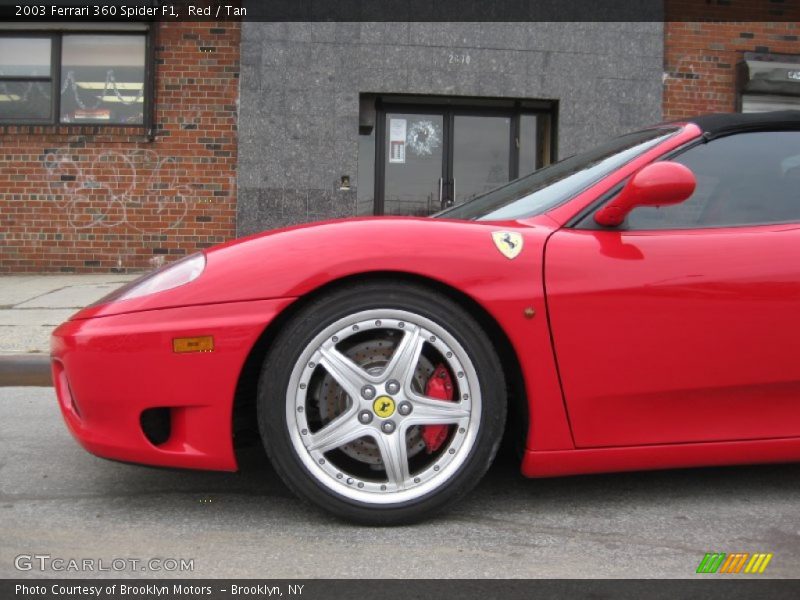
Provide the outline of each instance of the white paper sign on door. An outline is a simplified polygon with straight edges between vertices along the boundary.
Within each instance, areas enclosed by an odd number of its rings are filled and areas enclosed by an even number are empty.
[[[406,119],[395,119],[390,119],[389,134],[389,163],[406,163],[405,154],[407,122]]]

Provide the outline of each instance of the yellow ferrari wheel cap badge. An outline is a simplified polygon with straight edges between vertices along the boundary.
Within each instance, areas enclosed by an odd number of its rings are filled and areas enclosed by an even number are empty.
[[[523,238],[521,234],[514,232],[502,231],[492,232],[492,237],[496,247],[507,259],[514,259],[521,253],[523,246]]]
[[[373,410],[376,415],[381,418],[389,418],[395,411],[395,402],[390,396],[378,396],[373,403]]]

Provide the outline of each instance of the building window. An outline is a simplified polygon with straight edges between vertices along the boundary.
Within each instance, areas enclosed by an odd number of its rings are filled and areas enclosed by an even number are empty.
[[[16,38],[0,37],[0,121],[49,121],[52,117],[52,90],[53,86],[52,61],[52,39],[48,37],[42,38]]]
[[[145,116],[150,107],[149,88],[147,80],[147,34],[98,34],[65,33],[41,35],[0,35],[0,124],[101,124],[138,126],[145,125]]]

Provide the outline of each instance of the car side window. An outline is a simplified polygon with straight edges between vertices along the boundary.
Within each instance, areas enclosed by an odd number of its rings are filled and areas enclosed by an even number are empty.
[[[729,227],[790,222],[800,222],[800,131],[739,133],[694,146],[672,159],[690,168],[696,176],[697,186],[692,196],[682,203],[670,206],[635,208],[627,218],[626,230],[651,230]]]

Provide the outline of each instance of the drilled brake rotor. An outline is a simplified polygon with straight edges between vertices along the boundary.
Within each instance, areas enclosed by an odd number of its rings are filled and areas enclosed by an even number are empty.
[[[358,343],[344,352],[353,362],[372,374],[380,373],[391,358],[394,348],[395,342],[386,338],[369,340]],[[315,393],[322,425],[324,426],[345,410],[348,405],[348,396],[330,375],[326,373]],[[338,448],[351,458],[370,465],[382,465],[382,459],[378,448],[371,438],[364,437],[344,445]],[[426,383],[434,371],[434,365],[422,354],[413,377],[417,390],[424,390]],[[426,447],[419,427],[412,427],[407,432],[406,439],[409,458],[413,457]]]

